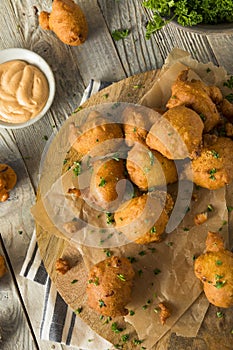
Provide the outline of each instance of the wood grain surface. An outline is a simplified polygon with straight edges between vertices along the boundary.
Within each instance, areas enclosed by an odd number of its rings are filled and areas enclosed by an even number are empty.
[[[38,13],[43,10],[50,10],[53,0],[0,0],[0,50],[15,47],[21,47],[29,49],[41,55],[51,67],[55,76],[56,84],[56,93],[54,103],[44,118],[28,128],[19,130],[0,130],[0,162],[8,161],[16,171],[18,176],[18,182],[15,190],[11,195],[11,201],[6,205],[0,204],[0,229],[14,268],[17,279],[25,304],[30,315],[41,350],[72,350],[72,347],[40,340],[39,332],[44,294],[43,286],[37,285],[35,294],[35,284],[18,275],[27,250],[34,227],[33,219],[30,213],[30,207],[35,203],[35,194],[38,185],[40,161],[48,138],[59,129],[64,121],[80,103],[83,92],[88,83],[90,78],[117,82],[126,77],[160,68],[163,64],[169,52],[176,47],[189,51],[194,58],[201,62],[206,62],[210,61],[220,66],[224,66],[229,73],[233,74],[232,58],[233,54],[233,35],[218,34],[214,35],[202,35],[186,32],[170,24],[152,36],[150,40],[145,40],[145,26],[151,14],[141,6],[142,0],[123,1],[109,0],[75,0],[82,8],[86,14],[89,26],[89,36],[87,42],[79,47],[69,47],[60,42],[53,33],[41,30],[38,24]],[[15,317],[8,313],[7,324],[18,330],[13,334],[7,325],[4,335],[8,342],[8,349],[16,349],[15,344],[19,344],[18,349],[26,349],[22,344],[31,344],[27,349],[35,350],[29,330],[22,321],[22,311],[15,297],[11,300]],[[208,343],[202,340],[187,340],[181,345],[177,345],[180,339],[173,335],[168,346],[169,349],[208,349]],[[123,40],[114,41],[111,35],[112,30],[126,28],[130,30],[130,35]],[[12,292],[11,279],[2,281],[1,287],[5,291]],[[219,327],[218,334],[225,326],[225,319],[214,319]],[[222,349],[233,349],[222,341]],[[227,330],[222,332],[226,339],[230,340]],[[210,332],[215,340],[215,334]],[[232,197],[232,191],[228,195]]]

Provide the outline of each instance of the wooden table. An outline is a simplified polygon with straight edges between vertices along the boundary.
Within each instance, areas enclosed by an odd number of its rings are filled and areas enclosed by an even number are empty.
[[[168,54],[175,46],[190,52],[192,57],[202,62],[212,61],[216,65],[224,66],[229,74],[233,74],[233,35],[218,34],[214,35],[200,35],[181,30],[170,24],[152,36],[150,40],[145,40],[145,27],[148,17],[139,0],[126,1],[120,0],[78,0],[86,15],[89,27],[89,37],[85,44],[79,47],[70,47],[60,42],[52,33],[41,30],[38,24],[38,11],[47,10],[51,7],[52,0],[23,0],[19,1],[11,0],[1,0],[0,5],[0,49],[15,47],[23,47],[34,51],[42,56],[48,63],[54,72],[56,83],[56,93],[54,103],[46,116],[33,125],[25,129],[11,130],[0,129],[0,162],[12,164],[18,175],[18,181],[16,194],[8,204],[8,215],[4,215],[4,207],[0,204],[0,231],[12,263],[14,272],[27,312],[30,316],[40,349],[44,350],[53,349],[70,349],[72,348],[50,342],[40,341],[39,336],[39,328],[41,317],[43,298],[43,287],[37,286],[36,291],[33,282],[18,276],[30,241],[34,226],[33,218],[30,213],[30,208],[35,202],[35,195],[38,183],[38,172],[42,153],[46,145],[46,141],[54,131],[59,129],[64,121],[80,103],[83,92],[91,78],[106,81],[117,81],[132,75],[161,67]],[[0,324],[3,339],[7,339],[1,349],[37,349],[17,295],[13,279],[9,273],[0,286]],[[130,29],[130,35],[123,40],[114,41],[111,35],[114,29]],[[190,349],[204,349],[203,345],[190,339],[183,346]],[[169,349],[182,349],[178,338],[174,335],[170,342]]]

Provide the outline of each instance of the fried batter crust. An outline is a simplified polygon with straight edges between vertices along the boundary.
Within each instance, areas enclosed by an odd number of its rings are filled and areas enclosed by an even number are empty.
[[[112,256],[98,263],[92,267],[89,273],[87,289],[88,305],[102,315],[114,317],[116,316],[125,315],[128,313],[126,306],[129,302],[131,298],[131,291],[133,284],[133,280],[135,273],[129,260],[123,257]]]
[[[228,250],[224,248],[223,240],[218,233],[209,232],[207,237],[206,246],[206,252],[198,257],[195,261],[194,270],[196,275],[202,282],[204,287],[204,291],[206,296],[210,303],[216,306],[221,307],[227,308],[233,306],[233,253]]]
[[[199,157],[191,161],[191,171],[186,168],[186,173],[188,177],[193,178],[193,181],[195,184],[208,189],[213,190],[220,188],[229,183],[233,180],[233,142],[230,138],[222,137],[216,138],[207,138],[204,146]]]
[[[74,1],[70,0],[54,0],[52,6],[52,10],[50,14],[44,11],[41,12],[39,18],[39,23],[42,28],[46,30],[52,30],[57,36],[61,41],[68,45],[77,46],[83,44],[87,38],[88,32],[88,26],[85,15],[79,6]]]
[[[173,206],[173,202],[171,196],[162,191],[154,191],[131,199],[121,205],[114,215],[116,226],[119,229],[127,236],[129,240],[133,241],[139,244],[146,244],[152,242],[158,242],[162,240],[162,237],[169,219],[169,214]]]
[[[119,188],[116,187],[119,181],[125,178],[125,170],[124,163],[122,159],[117,160],[113,159],[109,159],[102,161],[98,161],[94,163],[94,170],[91,178],[90,187],[90,194],[94,197],[95,201],[99,203],[99,205],[105,207],[112,202],[118,199],[118,197],[123,196],[125,187],[125,182],[120,182]]]
[[[129,151],[126,163],[126,167],[129,174],[131,180],[142,190],[147,190],[148,188],[167,185],[167,184],[176,182],[178,178],[177,173],[176,167],[174,161],[168,159],[158,152],[145,147],[138,144],[134,144],[136,145]]]
[[[198,113],[202,117],[204,121],[204,131],[208,132],[212,129],[219,123],[220,119],[220,114],[218,111],[216,104],[220,104],[223,99],[222,93],[218,87],[214,86],[208,86],[201,81],[196,80],[188,81],[188,73],[189,69],[181,71],[172,87],[172,96],[168,101],[166,106],[170,109],[177,106],[184,105],[192,109]]]
[[[202,136],[204,125],[198,114],[191,109],[184,106],[177,106],[166,111],[160,121],[153,124],[147,136],[146,141],[147,145],[152,149],[156,150],[169,159],[183,159],[187,157],[192,159],[197,157],[201,150],[202,142]]]

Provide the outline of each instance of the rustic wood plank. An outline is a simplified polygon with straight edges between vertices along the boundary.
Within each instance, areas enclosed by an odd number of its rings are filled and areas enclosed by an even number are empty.
[[[28,326],[21,304],[20,304],[18,296],[8,267],[6,275],[1,278],[0,289],[0,299],[1,303],[0,314],[0,349],[12,349],[12,345],[21,349],[25,348],[35,350],[37,349],[30,332]],[[0,254],[4,256],[2,249],[0,247]],[[22,333],[22,328],[24,330]]]

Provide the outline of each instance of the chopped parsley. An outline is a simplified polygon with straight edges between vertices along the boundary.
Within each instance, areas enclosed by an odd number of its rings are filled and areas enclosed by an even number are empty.
[[[156,233],[156,227],[154,226],[150,229],[150,233],[153,233],[151,234]]]
[[[226,95],[225,98],[226,99],[231,103],[233,103],[233,93],[229,93],[231,94]]]
[[[141,256],[147,255],[146,254],[146,252],[145,251],[141,251],[137,254]]]
[[[223,86],[225,86],[231,89],[233,88],[233,76],[230,76],[230,77],[227,81],[223,83]]]
[[[216,314],[218,318],[222,318],[224,315],[221,311],[217,311],[219,312],[216,312]]]
[[[210,203],[207,207],[207,210],[210,212],[212,212],[214,209],[212,205]]]
[[[132,309],[131,311],[130,309],[129,314],[131,316],[135,315],[135,313]]]
[[[217,171],[216,168],[211,168],[213,169],[209,170],[209,174],[210,174],[209,178],[212,180],[216,180],[216,178],[214,174],[216,174]]]
[[[120,280],[125,282],[126,280],[125,276],[122,274],[117,274],[117,276]]]
[[[135,339],[133,341],[134,346],[135,345],[139,345],[143,343],[143,340]]]
[[[123,336],[122,334],[121,340],[124,342],[128,341],[130,337],[129,334],[124,334]]]
[[[221,281],[217,280],[214,286],[215,287],[218,289],[222,288],[226,283],[226,281]]]
[[[107,224],[111,224],[115,222],[114,217],[114,215],[112,213],[108,212],[106,212],[106,220]]]
[[[233,211],[233,206],[227,206],[227,208],[228,212],[229,212]]]
[[[118,322],[114,322],[113,324],[112,322],[111,329],[112,331],[117,334],[123,331],[124,329],[123,328],[118,326],[117,323]]]
[[[114,30],[112,33],[112,38],[116,41],[118,41],[125,38],[129,35],[130,32],[129,29],[117,29],[119,30]]]
[[[218,159],[220,157],[218,152],[214,151],[216,150],[211,150],[211,152],[214,158]]]
[[[111,251],[107,249],[104,250],[104,251],[107,257],[111,257],[112,255]]]
[[[223,264],[221,260],[217,260],[215,263],[217,266],[221,266]]]
[[[161,272],[161,270],[157,268],[153,270],[154,274],[157,275]]]
[[[76,315],[77,314],[80,314],[82,312],[83,308],[81,307],[79,307],[79,308],[75,310]]]
[[[75,279],[71,281],[71,284],[74,284],[78,282],[78,281],[79,280]]]
[[[132,257],[130,256],[126,258],[132,263],[136,262],[137,261],[135,257]]]
[[[80,175],[81,173],[81,163],[77,161],[74,162],[75,167],[73,168],[73,172],[75,175],[76,176]]]
[[[105,307],[106,307],[106,305],[102,299],[101,300],[100,298],[99,303],[100,308]]]
[[[106,180],[102,177],[100,177],[100,181],[101,180],[99,184],[99,187],[104,187],[106,184]]]

